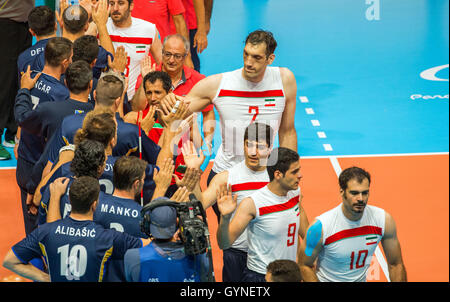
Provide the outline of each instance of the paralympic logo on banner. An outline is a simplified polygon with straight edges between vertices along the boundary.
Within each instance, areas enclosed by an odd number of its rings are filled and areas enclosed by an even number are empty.
[[[446,65],[442,65],[430,68],[425,70],[420,73],[420,77],[423,79],[431,81],[445,82],[449,82],[449,79],[442,78],[437,76],[438,73],[443,70],[447,68],[449,68],[449,64],[444,64]],[[414,94],[410,96],[411,101],[412,100],[449,100],[449,95],[428,95]]]
[[[449,81],[449,79],[445,79],[437,77],[436,74],[442,70],[449,68],[449,64],[445,64],[447,65],[443,65],[430,68],[420,73],[420,77],[426,80],[435,81]]]

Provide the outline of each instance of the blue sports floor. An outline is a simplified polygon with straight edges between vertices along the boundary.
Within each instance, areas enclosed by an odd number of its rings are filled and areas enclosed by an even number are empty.
[[[298,133],[298,150],[303,159],[304,179],[301,185],[304,196],[305,207],[310,221],[317,215],[335,206],[339,200],[337,179],[340,169],[352,165],[359,165],[368,169],[374,177],[371,200],[391,213],[396,220],[409,281],[448,281],[449,235],[449,188],[448,184],[449,118],[449,0],[215,0],[208,47],[201,55],[201,73],[208,75],[232,70],[242,67],[242,52],[245,38],[249,32],[260,28],[272,31],[278,43],[274,66],[288,67],[295,75],[298,87],[295,125]],[[0,167],[15,167],[15,160],[0,161]],[[219,129],[217,129],[214,150],[220,145]],[[422,259],[431,249],[434,253],[433,259]],[[372,280],[385,280],[382,274]],[[376,260],[383,262],[379,254]]]

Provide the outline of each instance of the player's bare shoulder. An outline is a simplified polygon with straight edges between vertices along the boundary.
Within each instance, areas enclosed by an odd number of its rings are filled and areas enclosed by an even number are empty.
[[[285,67],[280,67],[280,74],[284,88],[285,89],[296,89],[296,81],[294,73],[289,69]]]

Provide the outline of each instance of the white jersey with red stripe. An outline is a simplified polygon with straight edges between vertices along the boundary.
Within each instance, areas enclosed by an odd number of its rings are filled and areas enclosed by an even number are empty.
[[[249,224],[247,228],[248,244],[248,250],[247,267],[251,270],[265,275],[267,265],[271,262],[278,259],[286,259],[296,261],[298,241],[298,232],[300,224],[300,205],[299,203],[300,189],[289,191],[286,196],[279,196],[273,193],[266,186],[250,195],[255,205],[256,211],[256,216]]]
[[[223,73],[221,81],[216,97],[214,98],[213,103],[219,114],[220,118],[222,141],[214,161],[213,171],[219,173],[231,167],[244,159],[243,139],[246,127],[253,121],[265,123],[271,126],[274,131],[274,139],[278,131],[285,105],[285,96],[279,67],[267,67],[263,80],[257,83],[250,82],[243,78],[242,73],[242,68],[234,71]]]
[[[357,221],[352,221],[345,217],[342,210],[342,203],[339,206],[315,218],[322,223],[322,249],[318,256],[317,269],[316,273],[319,280],[323,282],[365,282],[367,271],[370,266],[371,260],[377,246],[384,234],[385,226],[385,211],[378,207],[367,205],[364,210],[362,218]]]
[[[135,92],[135,87],[137,79],[140,73],[140,61],[146,56],[148,56],[150,49],[157,32],[156,27],[154,24],[144,20],[132,17],[132,26],[125,28],[116,27],[111,18],[108,19],[107,24],[107,29],[115,49],[119,46],[123,46],[128,55],[128,63],[124,74],[128,77],[129,81],[127,93],[130,100]]]
[[[244,160],[228,170],[228,185],[231,185],[231,188],[233,195],[237,195],[237,205],[239,206],[240,202],[245,198],[249,196],[254,192],[266,186],[269,182],[269,177],[266,169],[262,171],[254,171],[248,168]],[[238,249],[242,251],[247,252],[248,248],[247,235],[247,230],[245,230],[234,242],[231,247]],[[234,212],[232,216],[233,218],[235,213]]]

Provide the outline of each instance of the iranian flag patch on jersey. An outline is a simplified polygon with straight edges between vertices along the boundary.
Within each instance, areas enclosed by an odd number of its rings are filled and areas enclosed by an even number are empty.
[[[275,107],[276,105],[276,100],[274,99],[265,99],[265,107]]]
[[[377,243],[378,236],[377,235],[374,235],[366,237],[366,245],[372,245]]]
[[[145,51],[146,45],[136,45],[136,53],[145,53]]]

